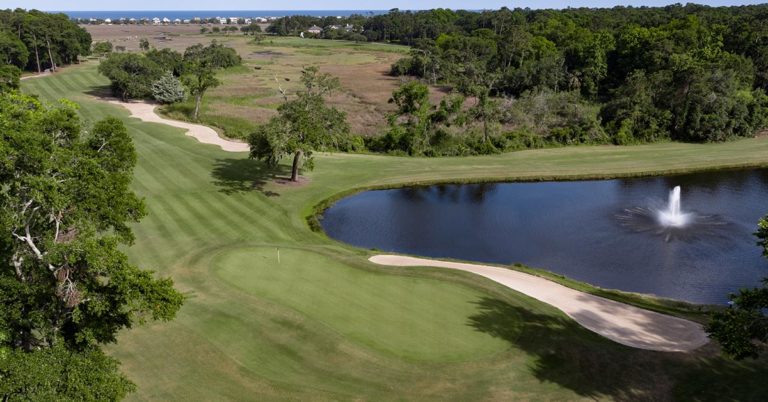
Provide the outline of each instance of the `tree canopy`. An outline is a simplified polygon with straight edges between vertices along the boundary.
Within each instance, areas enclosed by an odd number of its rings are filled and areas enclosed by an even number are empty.
[[[265,161],[271,165],[277,165],[284,156],[293,155],[291,181],[298,181],[299,169],[303,163],[305,169],[313,168],[313,151],[338,149],[340,144],[348,139],[349,129],[345,113],[325,104],[324,96],[340,86],[338,79],[327,74],[319,72],[318,67],[310,66],[302,71],[302,82],[305,88],[298,92],[293,99],[289,99],[278,107],[278,115],[262,126],[249,137],[250,157]]]
[[[85,29],[80,27],[65,14],[61,13],[57,14],[41,12],[34,10],[27,11],[20,9],[14,10],[0,10],[0,61],[15,65],[23,70],[40,72],[46,69],[77,62],[78,56],[90,54],[91,46],[91,36]]]
[[[625,144],[667,140],[694,142],[710,142],[750,136],[766,126],[768,75],[768,33],[764,23],[768,6],[718,7],[676,4],[665,7],[574,8],[561,10],[501,9],[478,12],[440,9],[417,11],[392,10],[385,14],[344,18],[336,21],[318,18],[296,16],[275,20],[267,31],[283,35],[294,35],[312,25],[324,27],[348,24],[361,27],[360,33],[372,41],[393,42],[412,46],[409,56],[392,65],[392,75],[416,77],[428,83],[446,86],[465,96],[478,127],[469,127],[461,140],[475,152],[495,152],[505,136],[519,138],[537,136],[535,144],[609,143]],[[566,97],[575,101],[579,112],[586,113],[577,120],[596,121],[599,132],[579,130],[544,131],[514,110],[514,100],[526,104],[539,99],[553,104]],[[474,147],[478,137],[494,146]],[[560,116],[550,112],[544,118],[556,121]]]
[[[142,54],[128,53],[113,53],[100,63],[98,68],[100,73],[110,79],[113,94],[124,100],[146,98],[152,95],[152,84],[162,77],[163,71],[160,66]]]
[[[0,272],[0,399],[18,395],[46,399],[52,395],[77,395],[79,399],[115,399],[131,390],[131,385],[117,370],[117,363],[99,350],[100,345],[115,342],[118,331],[150,320],[171,320],[182,303],[182,296],[174,290],[170,279],[156,279],[153,274],[130,263],[119,247],[133,243],[131,225],[145,215],[144,203],[129,189],[136,160],[133,144],[122,122],[113,118],[99,121],[86,133],[77,114],[75,105],[66,101],[50,107],[31,97],[14,92],[0,93],[0,180],[3,184],[0,194],[0,258],[4,267]]]

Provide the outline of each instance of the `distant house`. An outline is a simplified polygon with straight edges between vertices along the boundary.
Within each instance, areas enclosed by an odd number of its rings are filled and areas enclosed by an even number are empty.
[[[315,25],[311,26],[313,27],[308,28],[306,32],[310,33],[311,34],[321,34],[323,30],[319,27]]]
[[[137,22],[138,21],[134,18],[131,18],[128,20],[129,24],[136,24]]]
[[[152,23],[155,25],[159,25],[161,22],[160,18],[156,17],[152,19]]]
[[[255,21],[260,23],[264,23],[268,22],[268,20],[267,18],[259,17],[254,19],[256,20]]]
[[[175,19],[174,19],[173,23],[176,24],[181,24],[182,20],[181,22],[181,19],[177,19],[179,18]]]
[[[191,22],[191,20],[189,19],[184,19],[183,22],[183,24],[190,24]]]
[[[252,19],[248,18],[245,18],[244,20],[244,24],[247,25],[253,24],[252,23]]]
[[[172,21],[166,17],[167,18],[163,18],[162,21],[163,24],[168,24]]]
[[[110,18],[106,18],[104,21],[105,24],[110,25],[112,24],[112,20]]]
[[[227,18],[219,18],[219,23],[222,25],[226,25],[228,21],[227,22]]]

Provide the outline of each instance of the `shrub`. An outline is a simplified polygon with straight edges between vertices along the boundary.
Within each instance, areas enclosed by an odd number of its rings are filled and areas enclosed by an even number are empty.
[[[92,48],[93,53],[97,54],[104,55],[111,53],[113,50],[113,45],[112,43],[108,41],[103,41],[105,42],[98,42],[93,44],[93,50]]]
[[[168,72],[152,84],[152,92],[154,99],[161,103],[168,104],[176,103],[185,99],[185,91],[183,86],[179,79],[170,72]]]

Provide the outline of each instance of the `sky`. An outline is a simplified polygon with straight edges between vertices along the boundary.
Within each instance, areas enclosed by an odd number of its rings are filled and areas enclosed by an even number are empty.
[[[667,5],[677,2],[685,3],[685,0],[556,0],[532,0],[510,1],[484,0],[429,0],[425,1],[381,0],[376,1],[356,0],[294,0],[283,2],[256,0],[186,0],[182,2],[175,0],[132,0],[128,1],[80,0],[59,1],[51,0],[0,0],[0,9],[21,7],[26,9],[79,11],[110,10],[319,10],[384,10],[393,8],[412,9],[450,8],[455,9],[495,9],[505,6],[512,8],[519,7],[542,8],[589,7],[611,7],[616,5],[651,6]],[[768,0],[700,0],[692,2],[716,6],[727,5],[758,4],[768,2]]]

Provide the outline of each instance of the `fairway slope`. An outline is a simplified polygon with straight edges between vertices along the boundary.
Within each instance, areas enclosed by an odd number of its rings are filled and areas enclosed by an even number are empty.
[[[686,352],[694,350],[708,343],[708,338],[701,325],[690,321],[642,309],[575,290],[545,279],[521,272],[493,266],[443,261],[393,255],[375,255],[368,260],[377,264],[392,266],[426,266],[460,270],[480,275],[529,296],[558,308],[581,325],[590,330],[616,342],[627,346],[649,350],[671,352]]]

